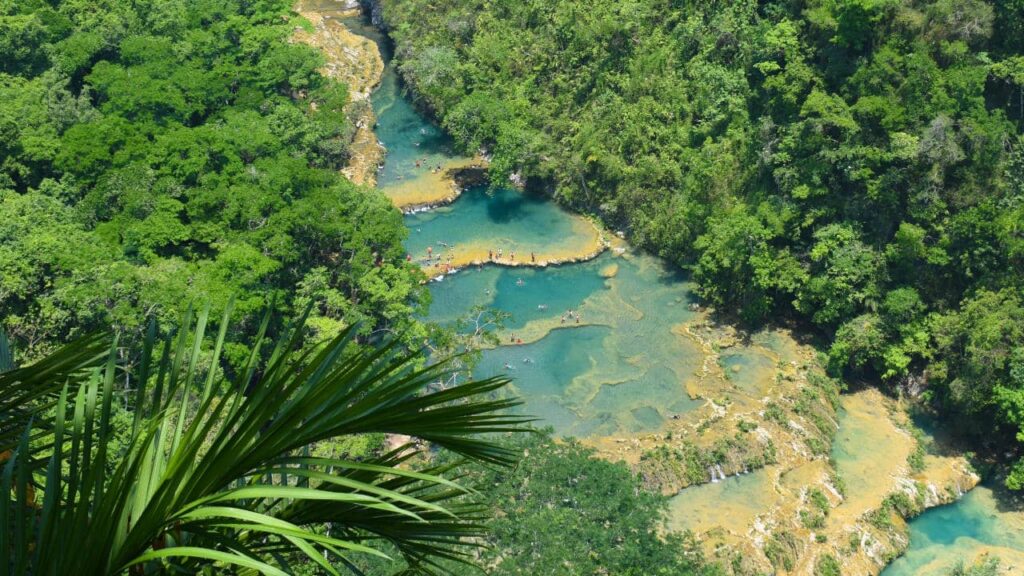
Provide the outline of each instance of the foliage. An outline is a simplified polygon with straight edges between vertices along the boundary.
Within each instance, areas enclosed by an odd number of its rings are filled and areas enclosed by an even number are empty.
[[[948,576],[996,576],[999,572],[1000,563],[998,558],[989,557],[978,561],[969,567],[962,562],[949,571]]]
[[[415,266],[404,262],[402,217],[379,192],[357,188],[339,175],[354,129],[346,114],[347,90],[318,73],[323,58],[309,47],[288,41],[297,23],[288,0],[129,1],[0,2],[0,277],[0,318],[23,360],[35,359],[62,343],[113,324],[129,339],[139,339],[145,328],[138,320],[155,312],[167,326],[180,317],[189,302],[205,299],[222,311],[231,296],[238,300],[226,350],[229,363],[242,364],[261,310],[273,301],[280,310],[295,311],[315,302],[310,324],[323,339],[358,323],[364,339],[387,332],[407,334],[407,343],[422,341],[423,331],[411,317],[425,297]]]
[[[48,420],[48,431],[40,434],[41,427],[26,428],[19,441],[0,443],[0,451],[11,449],[0,474],[0,574],[115,574],[249,569],[273,575],[290,573],[292,562],[305,560],[334,575],[363,555],[387,558],[378,543],[385,542],[415,573],[428,572],[440,562],[468,562],[483,531],[486,510],[471,491],[450,480],[458,460],[416,471],[414,463],[424,450],[410,444],[383,455],[357,461],[309,455],[308,446],[326,440],[381,433],[407,435],[467,458],[492,464],[512,464],[516,454],[483,435],[517,431],[524,419],[501,414],[516,402],[487,399],[506,382],[500,378],[470,382],[440,392],[426,389],[448,370],[443,363],[417,369],[418,354],[402,353],[393,341],[373,350],[354,346],[354,327],[317,349],[302,350],[303,321],[282,332],[268,358],[253,352],[239,378],[231,381],[199,363],[208,313],[203,311],[194,322],[189,313],[177,335],[158,343],[154,324],[144,341],[140,368],[130,375],[136,387],[130,417],[122,422],[128,440],[117,454],[114,380],[118,373],[116,345],[108,356],[94,357],[95,341],[74,342],[36,364],[0,375],[0,396],[27,394],[56,399],[52,404],[22,404],[38,420]],[[214,368],[225,343],[230,308],[212,345]],[[5,425],[22,416],[5,404],[0,420]],[[267,334],[269,314],[256,334],[260,340]],[[32,457],[41,447],[48,451],[40,460]],[[71,365],[79,369],[59,371],[53,368]]]
[[[711,304],[752,324],[780,316],[795,316],[830,341],[829,363],[835,374],[928,393],[949,415],[970,414],[978,437],[993,441],[1002,453],[1019,451],[1024,414],[1017,400],[1024,387],[1009,376],[1011,351],[1024,345],[1012,313],[1024,285],[1024,73],[1024,4],[1018,1],[848,0],[676,3],[653,0],[467,1],[391,0],[383,6],[404,75],[422,102],[467,149],[488,148],[496,175],[516,172],[569,207],[599,213],[610,225],[630,232],[632,240],[693,271],[699,293]],[[982,314],[990,303],[1003,312]]]
[[[829,554],[825,554],[820,556],[816,564],[815,571],[815,576],[841,576],[842,572],[842,567],[839,561],[833,556]]]
[[[494,576],[545,574],[613,574],[629,576],[718,574],[716,566],[704,564],[699,546],[690,536],[661,532],[667,505],[667,497],[641,489],[641,481],[622,463],[613,463],[594,457],[593,452],[574,441],[556,441],[546,434],[516,435],[505,444],[521,457],[514,468],[473,468],[464,482],[477,487],[486,497],[488,505],[501,511],[487,522],[487,547],[482,550],[480,561]],[[471,568],[455,566],[454,574],[479,574]],[[374,575],[386,572],[369,570]]]

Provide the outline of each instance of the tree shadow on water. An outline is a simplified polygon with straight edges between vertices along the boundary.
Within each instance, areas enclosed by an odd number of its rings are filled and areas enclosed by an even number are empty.
[[[542,196],[505,188],[500,188],[496,190],[483,190],[490,198],[486,205],[486,212],[489,219],[495,223],[504,224],[529,218],[528,208],[550,201]]]

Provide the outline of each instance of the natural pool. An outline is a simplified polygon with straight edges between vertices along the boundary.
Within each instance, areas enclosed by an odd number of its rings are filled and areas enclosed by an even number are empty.
[[[430,287],[433,300],[428,320],[444,323],[452,322],[477,304],[511,313],[511,319],[505,324],[511,329],[521,329],[527,322],[548,319],[554,314],[560,315],[569,309],[578,309],[587,298],[605,289],[606,279],[599,274],[604,261],[612,259],[607,255],[591,261],[572,265],[551,267],[546,269],[487,266],[481,268],[471,267],[443,282],[432,283]]]
[[[389,57],[385,44],[382,49],[387,64],[379,86],[371,99],[378,122],[375,131],[387,150],[386,162],[378,175],[378,186],[385,189],[430,172],[430,167],[446,164],[456,158],[451,139],[436,125],[425,120],[416,110],[411,101],[402,94],[402,87],[394,63]],[[421,166],[417,169],[416,160],[421,160]]]
[[[874,506],[897,487],[896,478],[900,471],[908,468],[907,460],[915,446],[915,441],[909,432],[900,429],[895,425],[887,412],[889,405],[878,392],[870,389],[861,392],[844,396],[839,417],[840,425],[832,446],[831,456],[846,488],[844,506],[860,512]]]
[[[559,434],[585,436],[656,430],[664,420],[699,405],[686,394],[684,383],[696,373],[704,353],[690,340],[674,332],[677,326],[695,316],[687,307],[692,298],[688,284],[652,258],[636,254],[604,255],[588,262],[544,269],[495,268],[471,269],[430,285],[434,298],[430,319],[450,323],[478,304],[512,314],[500,336],[510,339],[505,345],[485,352],[475,374],[482,377],[507,372],[515,378],[514,391],[526,400],[525,411],[542,417],[545,424],[552,425]],[[512,339],[525,341],[523,345],[511,345]],[[614,276],[608,276],[611,265],[617,269]]]
[[[986,552],[1000,558],[1006,574],[1024,574],[1024,510],[1003,510],[999,499],[991,488],[981,485],[965,495],[955,503],[927,511],[910,523],[910,545],[906,553],[883,571],[882,576],[913,576],[925,574],[942,574],[962,560],[969,564]]]
[[[771,469],[763,469],[747,474],[735,475],[720,481],[685,489],[669,501],[669,528],[676,530],[690,530],[699,535],[720,528],[736,534],[744,534],[751,527],[758,516],[770,511],[781,499],[781,495],[775,491]]]
[[[487,189],[482,186],[465,191],[454,204],[406,216],[406,223],[411,231],[405,247],[414,258],[421,259],[427,256],[428,246],[435,255],[453,256],[463,263],[470,259],[487,260],[489,251],[494,253],[494,257],[508,263],[530,263],[567,260],[594,253],[600,247],[596,244],[598,234],[593,225],[584,219],[570,215],[545,198],[525,194],[510,188]]]

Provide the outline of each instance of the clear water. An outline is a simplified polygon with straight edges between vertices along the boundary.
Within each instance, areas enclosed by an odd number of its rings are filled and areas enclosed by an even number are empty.
[[[429,167],[446,164],[455,154],[452,141],[440,128],[424,119],[402,93],[402,87],[393,63],[388,63],[380,85],[371,100],[378,119],[376,131],[378,138],[387,150],[387,159],[382,170],[378,175],[378,185],[384,188],[429,172]],[[420,167],[416,166],[417,159],[421,161]]]
[[[773,358],[756,348],[748,347],[740,347],[726,350],[720,353],[720,362],[726,376],[744,392],[752,396],[763,396],[772,382],[777,369],[776,362]]]
[[[507,259],[514,251],[517,261],[528,262],[531,258],[531,252],[548,260],[563,253],[565,257],[590,252],[594,234],[588,223],[567,213],[546,198],[524,194],[514,189],[505,188],[489,191],[482,187],[466,190],[454,204],[406,216],[406,225],[411,229],[406,245],[408,252],[416,257],[425,256],[427,246],[436,251],[443,249],[443,242],[457,251],[476,252],[492,250],[496,253],[499,249]]]
[[[678,325],[694,317],[687,307],[692,298],[689,284],[652,258],[639,255],[617,256],[607,254],[588,262],[544,269],[471,269],[430,286],[434,300],[429,319],[445,323],[466,315],[474,305],[482,305],[510,313],[506,334],[535,334],[538,341],[517,346],[510,343],[485,352],[475,375],[483,377],[508,372],[514,379],[514,391],[526,401],[524,411],[542,418],[542,423],[553,426],[558,434],[586,436],[655,430],[668,418],[700,405],[687,396],[683,383],[697,372],[704,354],[691,340],[672,332]],[[601,275],[613,262],[619,270],[613,278]],[[574,317],[561,321],[568,309],[580,315],[581,323],[577,324]]]
[[[871,390],[847,395],[842,398],[842,407],[838,415],[839,427],[832,446],[831,456],[846,487],[846,503],[855,510],[872,506],[897,487],[892,477],[906,462],[915,445],[913,438],[906,432],[896,427],[887,413],[887,404],[879,400],[881,395]]]
[[[428,320],[443,323],[452,323],[477,304],[509,313],[512,317],[505,323],[508,328],[521,328],[528,322],[549,319],[570,309],[578,309],[589,296],[606,289],[606,279],[600,276],[600,267],[611,258],[604,256],[593,261],[544,269],[495,267],[469,268],[442,282],[432,283],[430,287],[433,300]]]
[[[927,511],[910,522],[910,545],[906,553],[883,571],[882,576],[912,576],[923,574],[941,573],[961,560],[969,563],[982,552],[988,552],[1002,560],[1004,567],[1016,566],[1015,574],[1024,573],[1024,565],[1020,565],[1024,557],[1024,512],[1017,510],[1001,510],[1002,504],[992,489],[980,485],[953,504]]]
[[[1017,563],[1017,570],[1010,573],[1024,573],[1024,518],[1024,512],[1007,509],[990,488],[979,486],[952,504],[927,511],[909,522],[910,544],[904,556],[896,560],[883,572],[883,576],[915,576],[921,574],[945,574],[960,560],[970,563],[983,551],[1002,558],[1008,564]],[[904,463],[915,445],[909,435],[896,427],[888,416],[884,403],[872,401],[873,396],[867,391],[843,397],[843,409],[839,415],[840,427],[832,447],[832,456],[846,485],[846,505],[858,510],[880,500],[897,486],[879,480],[892,477],[893,463]]]
[[[758,515],[770,510],[778,497],[774,489],[772,478],[767,469],[762,469],[746,474],[732,476],[716,483],[705,484],[685,489],[671,499],[669,505],[669,528],[679,531],[690,530],[698,534],[720,527],[738,534],[746,533]]]

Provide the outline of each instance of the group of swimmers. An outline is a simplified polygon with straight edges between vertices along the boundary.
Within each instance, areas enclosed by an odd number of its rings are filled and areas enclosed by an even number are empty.
[[[415,166],[417,169],[426,166],[430,166],[426,158],[417,158],[415,161]],[[437,164],[437,165],[431,168],[431,173],[434,174],[442,172],[442,168],[441,164]],[[383,171],[384,167],[384,163],[379,163],[377,167],[377,171],[379,172]],[[400,174],[396,176],[396,180],[402,180],[405,178]],[[419,146],[419,142],[414,145]]]
[[[560,324],[565,324],[567,320],[575,319],[575,323],[578,324],[580,323],[581,313],[570,309],[565,312],[561,317]]]
[[[450,246],[446,242],[438,241],[439,245],[448,250],[448,254],[444,258],[445,262],[442,263],[442,252],[440,249],[435,253],[432,246],[427,246],[426,251],[426,257],[420,261],[425,265],[432,265],[442,267],[446,274],[452,269],[454,257],[454,245]],[[412,254],[407,253],[406,260],[411,263],[413,259]]]
[[[433,246],[427,246],[426,251],[426,257],[421,262],[426,265],[442,265],[442,250],[439,250],[435,253]],[[436,243],[449,253],[445,257],[448,268],[452,265],[454,257],[454,245],[450,245],[442,241]],[[488,261],[496,261],[502,259],[504,254],[503,249],[499,248],[496,252],[493,250],[488,250]],[[510,251],[509,256],[511,261],[515,262],[515,251]],[[534,252],[530,253],[531,262],[536,263],[536,256]],[[412,254],[407,253],[406,260],[412,263],[413,259]],[[516,283],[519,287],[524,285],[523,279],[519,278]]]
[[[488,261],[494,261],[502,259],[504,253],[502,248],[498,248],[497,251],[492,250],[488,250]],[[509,254],[509,258],[511,262],[515,262],[515,252],[510,250]],[[531,263],[536,263],[536,256],[534,252],[530,252],[530,259]]]
[[[532,364],[534,363],[533,359],[528,357],[524,357],[522,361],[525,364]],[[507,370],[513,370],[514,368],[510,362],[506,362],[503,367]]]
[[[418,157],[415,161],[415,167],[420,168],[424,166],[429,166],[427,159],[428,158],[424,158],[420,159]],[[442,170],[441,164],[437,164],[436,167],[431,168],[431,173],[433,174],[441,172]]]

